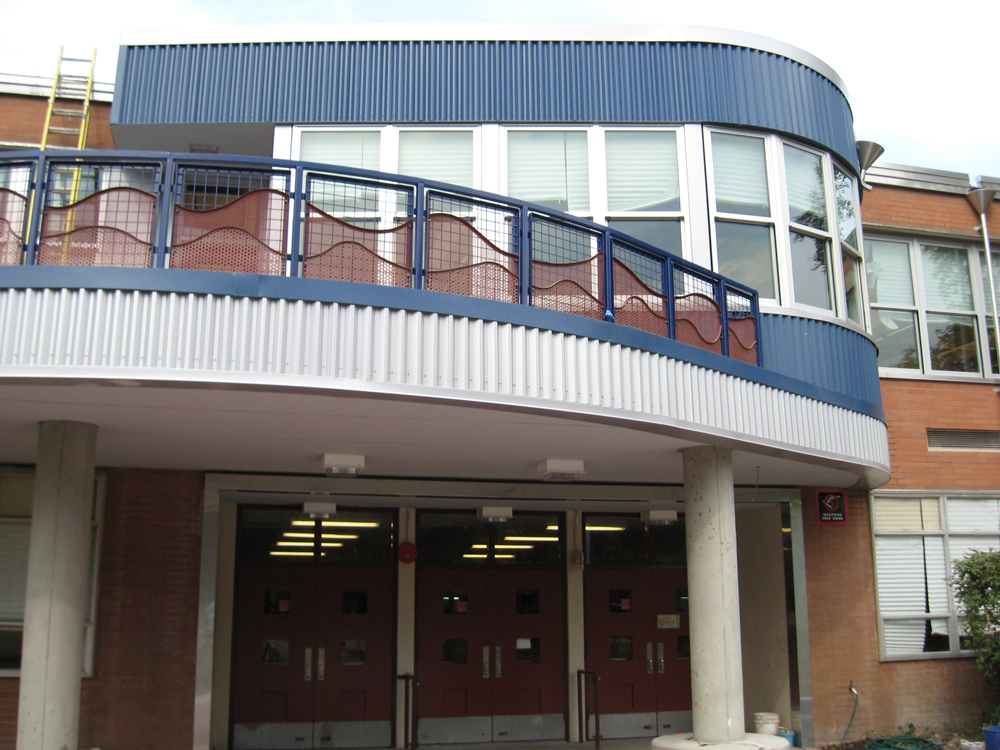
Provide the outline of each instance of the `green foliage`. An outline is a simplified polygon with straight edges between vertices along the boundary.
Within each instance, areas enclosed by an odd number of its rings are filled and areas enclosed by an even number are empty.
[[[973,552],[966,558],[955,563],[954,590],[963,610],[966,631],[969,637],[969,645],[976,653],[976,665],[992,684],[1000,686],[1000,551]]]

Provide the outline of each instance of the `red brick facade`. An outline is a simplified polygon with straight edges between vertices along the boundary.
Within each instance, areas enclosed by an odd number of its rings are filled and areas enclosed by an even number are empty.
[[[194,687],[203,474],[194,472],[130,470],[109,471],[105,502],[93,677],[83,680],[79,746],[107,750],[172,750],[192,746]],[[15,749],[19,679],[0,678],[0,750]]]
[[[41,142],[48,103],[46,98],[5,93],[0,93],[0,144],[15,144],[37,148]],[[87,149],[114,149],[110,128],[111,103],[94,101],[92,105],[92,112],[88,132]],[[49,146],[59,148],[76,147],[76,136],[54,135],[50,140]],[[70,126],[72,123],[59,121],[52,124]]]
[[[863,218],[867,233],[875,231],[880,227],[891,227],[916,232],[924,231],[967,235],[972,238],[981,236],[980,219],[964,195],[934,192],[887,185],[876,185],[873,190],[864,194],[862,208]],[[987,217],[991,238],[996,237],[1000,242],[1000,201],[994,200]]]

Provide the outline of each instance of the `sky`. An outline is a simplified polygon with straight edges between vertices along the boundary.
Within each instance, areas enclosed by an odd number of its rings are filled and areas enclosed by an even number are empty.
[[[923,4],[881,0],[839,0],[835,2],[718,0],[678,3],[667,0],[365,0],[165,0],[154,2],[107,0],[86,3],[50,0],[39,8],[23,0],[0,0],[0,16],[8,30],[0,47],[0,73],[53,76],[60,43],[70,56],[87,56],[97,47],[97,80],[113,82],[121,36],[148,29],[177,31],[178,41],[193,28],[203,34],[217,29],[221,37],[232,26],[278,26],[288,24],[393,23],[532,23],[647,24],[720,27],[763,35],[797,46],[828,64],[839,74],[849,92],[857,139],[878,141],[886,150],[879,163],[902,164],[969,174],[974,184],[978,175],[1000,178],[1000,103],[995,29],[1000,28],[1000,4],[993,0],[965,0]]]

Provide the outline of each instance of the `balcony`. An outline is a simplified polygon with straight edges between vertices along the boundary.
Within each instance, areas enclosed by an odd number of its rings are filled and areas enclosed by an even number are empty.
[[[755,291],[607,227],[537,205],[450,185],[349,168],[248,157],[140,152],[46,152],[0,154],[0,265],[137,268],[286,277],[293,283],[305,280],[345,282],[456,295],[574,315],[636,329],[752,365],[761,365],[758,344],[760,325]]]

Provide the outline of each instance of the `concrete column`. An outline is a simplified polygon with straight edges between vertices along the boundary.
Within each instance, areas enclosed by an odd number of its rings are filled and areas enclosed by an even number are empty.
[[[95,450],[97,426],[83,423],[52,421],[40,423],[29,553],[18,719],[17,750],[76,750],[78,743],[81,683],[84,649],[84,626],[87,613]]]
[[[741,739],[745,734],[741,643],[737,565],[734,496],[731,450],[707,446],[683,449],[689,602],[694,739],[703,743],[725,743]]]
[[[398,561],[396,674],[415,674],[416,583],[416,564]],[[404,681],[397,681],[396,723],[396,748],[403,748],[406,735],[406,720],[407,713],[405,699],[406,695]],[[416,544],[416,508],[399,508],[399,542]]]

